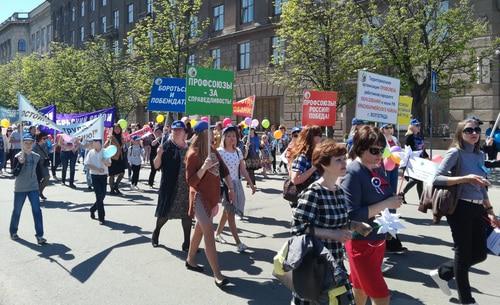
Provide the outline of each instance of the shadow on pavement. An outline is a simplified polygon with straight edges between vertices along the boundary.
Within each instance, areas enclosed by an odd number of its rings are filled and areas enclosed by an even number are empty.
[[[270,279],[262,283],[243,278],[228,278],[231,284],[225,288],[224,291],[229,294],[248,300],[248,304],[252,305],[273,304],[273,305],[290,304],[291,296],[291,292],[276,280]]]
[[[102,251],[82,262],[70,270],[70,274],[75,278],[82,283],[86,282],[98,268],[110,253],[115,249],[136,245],[150,242],[150,239],[144,236],[140,236],[112,246]]]
[[[429,217],[424,219],[419,218],[415,218],[409,217],[402,215],[400,218],[406,222],[416,225],[433,226],[448,226],[448,225],[445,218],[442,218],[439,224],[433,224],[432,220],[432,216],[430,212],[425,216]]]
[[[284,191],[278,189],[268,188],[259,188],[258,191],[259,191],[266,194],[280,194]]]
[[[48,243],[45,245],[41,246],[37,244],[29,242],[23,239],[16,240],[16,242],[24,246],[29,248],[34,251],[39,252],[38,256],[42,258],[48,259],[50,261],[54,261],[54,257],[60,258],[64,260],[72,260],[76,257],[73,254],[69,253],[72,250],[64,244],[54,243]]]
[[[106,220],[104,227],[108,227],[113,230],[121,231],[124,233],[122,234],[127,234],[134,233],[140,235],[152,234],[153,233],[149,231],[145,231],[140,227],[138,226],[115,222],[114,221]]]
[[[447,246],[451,248],[455,245],[451,242],[450,242],[437,238],[429,236],[423,235],[414,235],[398,234],[402,242],[409,242],[411,243],[420,245],[421,244],[430,245],[434,245]]]
[[[245,216],[247,222],[254,224],[259,224],[269,226],[269,225],[282,227],[286,228],[290,228],[291,223],[288,221],[278,220],[274,218],[268,217],[261,217]],[[285,209],[290,207],[284,205]]]

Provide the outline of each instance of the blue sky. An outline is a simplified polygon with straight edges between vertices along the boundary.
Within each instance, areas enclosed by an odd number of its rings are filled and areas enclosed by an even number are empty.
[[[44,0],[0,0],[0,23],[4,21],[9,17],[15,12],[29,12],[40,4],[44,2]]]

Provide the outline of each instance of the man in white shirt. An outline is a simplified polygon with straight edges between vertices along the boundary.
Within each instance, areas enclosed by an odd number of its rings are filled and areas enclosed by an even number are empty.
[[[90,217],[95,220],[95,211],[97,210],[98,214],[98,218],[101,225],[105,224],[105,219],[104,200],[106,193],[107,184],[108,168],[111,164],[111,160],[108,158],[104,158],[102,147],[102,139],[93,139],[92,148],[87,154],[85,158],[84,163],[90,171],[93,186],[96,198],[96,202],[90,209]]]

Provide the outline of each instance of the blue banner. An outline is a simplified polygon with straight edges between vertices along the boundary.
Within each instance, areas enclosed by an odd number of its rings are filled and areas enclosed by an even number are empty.
[[[14,123],[16,123],[19,119],[19,114],[17,109],[11,109],[5,108],[0,106],[0,119],[8,119],[12,125],[13,122]]]
[[[148,104],[148,110],[151,111],[178,112],[185,112],[186,104],[186,83],[185,79],[173,78],[164,78],[158,77],[154,79]]]

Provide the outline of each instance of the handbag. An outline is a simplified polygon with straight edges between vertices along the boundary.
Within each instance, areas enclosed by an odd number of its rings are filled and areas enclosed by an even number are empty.
[[[299,194],[315,181],[313,177],[314,175],[313,173],[304,183],[296,185],[292,182],[290,177],[287,178],[284,183],[283,188],[283,199],[288,200],[291,207],[294,208],[297,206],[298,202],[298,198]]]
[[[425,213],[427,209],[432,208],[435,221],[436,224],[442,216],[450,215],[454,213],[458,202],[460,191],[460,185],[446,186],[424,185],[424,189],[420,201],[419,210]],[[460,162],[461,154],[459,149],[457,163],[451,171],[451,176],[455,176],[459,173],[461,168]]]

